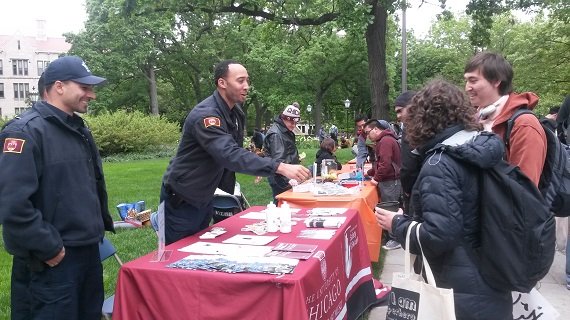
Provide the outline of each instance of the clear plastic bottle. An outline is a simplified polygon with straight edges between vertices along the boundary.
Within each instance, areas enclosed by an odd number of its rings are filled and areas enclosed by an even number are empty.
[[[292,218],[291,209],[289,205],[285,200],[284,202],[280,209],[280,229],[279,229],[281,233],[290,233],[292,229]]]
[[[279,230],[278,219],[278,214],[279,216],[278,210],[276,206],[273,202],[271,202],[267,205],[266,212],[266,226],[267,232],[276,232]]]

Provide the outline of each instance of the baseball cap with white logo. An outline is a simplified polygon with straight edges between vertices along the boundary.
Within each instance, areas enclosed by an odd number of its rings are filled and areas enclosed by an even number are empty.
[[[90,85],[96,85],[101,84],[107,80],[104,78],[93,75],[83,60],[76,56],[64,56],[52,61],[48,66],[44,73],[44,84],[47,85],[51,84],[57,81],[66,81],[70,80],[81,84]]]

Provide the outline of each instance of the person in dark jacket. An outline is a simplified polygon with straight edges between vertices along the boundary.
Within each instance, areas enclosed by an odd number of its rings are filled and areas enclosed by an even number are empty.
[[[336,163],[336,169],[338,170],[342,169],[342,165],[337,159],[335,154],[336,148],[334,140],[331,138],[325,138],[321,144],[319,149],[316,154],[316,163],[317,167],[316,171],[316,175],[319,176],[321,175],[321,169],[322,161],[326,159],[333,159]]]
[[[570,126],[570,95],[567,95],[564,100],[560,107],[559,111],[557,115],[557,128],[559,132],[559,138],[562,143],[566,144],[570,143],[570,136],[569,132]]]
[[[275,118],[273,123],[267,132],[264,142],[264,154],[268,157],[283,163],[299,165],[300,161],[298,150],[296,146],[296,137],[293,131],[300,120],[300,109],[292,105],[288,105],[279,116]],[[291,188],[289,181],[290,179],[282,175],[277,174],[268,178],[269,184],[271,188],[275,204],[277,204],[276,196],[281,193]]]
[[[310,170],[300,165],[292,165],[279,160],[259,156],[243,148],[245,117],[240,105],[244,103],[249,89],[249,76],[245,67],[234,60],[224,60],[215,67],[214,82],[217,87],[213,94],[202,101],[191,110],[185,121],[177,153],[171,161],[164,175],[160,198],[165,203],[165,242],[169,244],[207,228],[214,212],[212,204],[215,190],[218,188],[233,195],[236,180],[235,172],[261,176],[271,176],[277,174],[302,182],[310,177]]]
[[[0,144],[4,147],[0,157],[0,200],[1,206],[0,215],[5,249],[13,256],[11,304],[12,319],[42,318],[47,319],[100,319],[104,296],[102,267],[99,256],[99,242],[103,239],[105,230],[113,231],[113,222],[108,210],[108,203],[101,159],[91,133],[77,113],[86,113],[89,101],[95,99],[94,85],[102,84],[106,79],[92,75],[80,57],[66,56],[52,61],[44,73],[45,91],[41,91],[45,100],[35,103],[31,109],[6,126],[0,134]]]
[[[434,274],[437,286],[454,289],[455,311],[458,320],[473,319],[512,319],[512,299],[510,291],[497,291],[489,286],[481,276],[475,258],[477,253],[472,249],[479,246],[481,222],[479,218],[479,191],[478,168],[484,170],[497,164],[503,158],[504,146],[500,138],[492,133],[479,131],[483,127],[477,122],[475,109],[471,107],[469,101],[462,91],[454,85],[442,80],[433,80],[414,96],[404,121],[408,140],[424,160],[423,165],[412,192],[411,204],[414,208],[414,217],[407,216],[381,209],[376,209],[376,216],[381,226],[392,231],[393,235],[413,253],[420,254],[419,241]],[[423,222],[417,239],[414,228],[411,233],[410,243],[405,243],[405,234],[412,220]]]
[[[400,171],[400,179],[403,193],[402,202],[404,213],[407,214],[412,215],[411,209],[409,205],[409,199],[413,185],[414,185],[422,163],[420,157],[413,153],[406,138],[406,129],[404,124],[403,126],[403,120],[407,113],[409,103],[416,93],[415,91],[406,91],[396,98],[394,105],[394,109],[398,120],[401,124],[402,131],[401,134],[401,161],[402,163]]]

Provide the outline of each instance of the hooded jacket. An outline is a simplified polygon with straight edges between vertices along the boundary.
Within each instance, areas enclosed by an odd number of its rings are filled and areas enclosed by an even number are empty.
[[[511,293],[496,291],[487,284],[480,274],[474,258],[472,260],[473,249],[479,246],[480,223],[478,210],[480,201],[478,182],[478,169],[485,169],[496,165],[502,158],[504,151],[503,143],[497,135],[486,132],[479,133],[464,131],[459,125],[445,130],[419,149],[424,161],[416,183],[412,191],[411,200],[414,217],[398,215],[393,219],[392,230],[397,240],[416,254],[420,253],[418,242],[414,229],[411,234],[410,243],[405,243],[405,233],[412,220],[421,221],[420,239],[424,253],[432,269],[437,285],[444,288],[453,288],[457,319],[512,319],[512,303]]]
[[[384,129],[379,136],[379,140],[376,141],[375,148],[375,152],[376,160],[375,165],[372,169],[368,170],[367,174],[372,177],[378,182],[396,180],[400,178],[401,158],[401,152],[399,143],[395,134],[391,129]]]
[[[546,156],[546,148],[547,144],[545,132],[536,116],[532,114],[524,114],[517,118],[512,129],[510,139],[510,145],[506,152],[506,160],[511,164],[520,167],[521,171],[528,177],[538,186]],[[519,94],[511,93],[508,98],[499,115],[496,116],[492,127],[492,132],[497,133],[503,140],[507,126],[507,122],[517,109],[525,107],[531,110],[535,108],[538,103],[538,97],[533,93],[528,92]]]

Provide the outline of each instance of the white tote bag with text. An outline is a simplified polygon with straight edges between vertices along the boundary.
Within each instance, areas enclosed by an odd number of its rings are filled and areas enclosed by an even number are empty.
[[[393,272],[392,288],[390,293],[386,319],[391,320],[415,319],[420,320],[455,320],[455,313],[453,289],[437,288],[432,271],[424,255],[422,254],[427,281],[427,284],[420,275],[416,274],[413,270],[412,255],[414,260],[417,257],[409,252],[410,235],[412,227],[417,224],[416,233],[419,242],[419,230],[421,225],[416,222],[412,222],[407,230],[404,268],[404,272]]]

